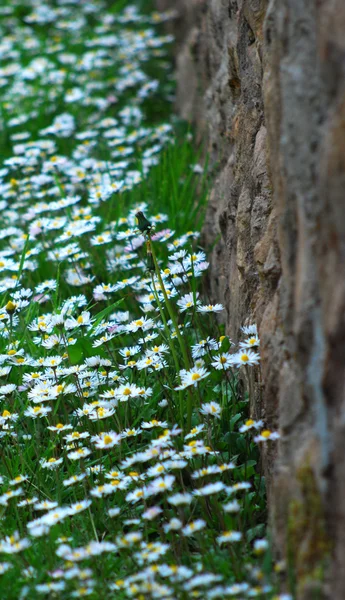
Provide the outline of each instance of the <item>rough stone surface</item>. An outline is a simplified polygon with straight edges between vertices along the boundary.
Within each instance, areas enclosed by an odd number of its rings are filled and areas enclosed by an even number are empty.
[[[205,243],[210,246],[220,237],[211,255],[212,270],[211,291],[215,298],[225,303],[227,332],[234,339],[238,338],[240,324],[257,320],[262,344],[262,402],[254,409],[265,417],[268,426],[280,428],[282,437],[277,452],[268,451],[264,461],[267,476],[270,514],[277,553],[292,558],[297,580],[298,598],[345,599],[345,216],[345,4],[343,0],[164,0],[157,0],[162,7],[177,8],[179,16],[175,24],[177,35],[177,106],[182,116],[194,122],[200,136],[207,136],[211,165],[214,177],[204,234]]]

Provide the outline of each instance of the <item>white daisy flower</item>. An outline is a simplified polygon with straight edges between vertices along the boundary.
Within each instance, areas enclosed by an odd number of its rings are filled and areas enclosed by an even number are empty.
[[[237,353],[233,355],[234,364],[238,367],[242,366],[243,365],[255,365],[259,364],[260,358],[259,354],[256,353],[251,350],[243,349]]]
[[[175,390],[182,390],[190,386],[197,386],[198,382],[205,378],[209,376],[210,373],[203,367],[200,368],[196,367],[192,367],[189,371],[185,370],[181,370],[179,374],[181,379],[181,385],[176,387]]]
[[[222,409],[220,405],[216,402],[212,401],[212,402],[204,404],[202,406],[200,410],[200,413],[206,416],[212,416],[216,418],[220,418],[221,413]]]
[[[263,430],[258,436],[254,437],[254,441],[257,443],[263,442],[264,443],[268,441],[269,440],[276,440],[280,438],[280,434],[277,432],[273,432],[269,430]]]
[[[195,519],[197,520],[191,522],[182,529],[182,531],[183,535],[188,536],[193,535],[206,527],[206,522],[202,519]]]
[[[237,542],[241,540],[242,538],[242,533],[238,531],[226,531],[221,535],[217,537],[217,542],[221,545],[225,543],[232,542]]]

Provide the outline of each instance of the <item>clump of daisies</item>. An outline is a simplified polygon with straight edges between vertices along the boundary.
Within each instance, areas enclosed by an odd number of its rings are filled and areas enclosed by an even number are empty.
[[[174,12],[141,14],[134,2],[115,12],[102,0],[89,3],[19,0],[0,9],[2,114],[8,141],[0,168],[1,201],[0,266],[0,432],[2,455],[0,469],[0,589],[16,598],[36,597],[125,599],[257,597],[289,600],[289,594],[279,594],[284,563],[273,564],[266,534],[264,479],[258,464],[258,455],[279,442],[279,434],[259,416],[248,414],[260,368],[260,343],[256,325],[243,326],[239,345],[231,341],[217,319],[225,307],[202,296],[201,280],[208,267],[207,256],[199,244],[199,232],[185,190],[200,188],[200,165],[187,163],[185,172],[179,172],[181,158],[171,124],[156,120],[172,96],[167,48],[172,40],[159,25],[174,16]],[[169,170],[177,197],[183,197],[179,210],[172,204],[169,215],[151,192],[168,186],[161,153],[175,150],[179,160]]]

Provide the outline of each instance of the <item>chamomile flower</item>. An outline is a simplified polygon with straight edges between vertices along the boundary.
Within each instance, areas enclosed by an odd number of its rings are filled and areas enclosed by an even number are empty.
[[[149,508],[145,511],[142,514],[142,518],[146,520],[152,521],[153,520],[164,511],[160,507],[156,506],[152,506],[154,507]]]
[[[238,531],[225,531],[223,534],[217,537],[217,542],[221,545],[225,543],[233,542],[237,542],[241,541],[242,537],[242,533]]]
[[[32,418],[35,419],[39,417],[41,418],[46,416],[52,410],[50,406],[46,406],[38,405],[33,407],[29,406],[24,412],[24,415]]]
[[[197,311],[197,312],[204,313],[218,313],[224,310],[224,308],[222,304],[219,303],[214,305],[210,304],[206,305],[202,305],[198,306]]]
[[[194,308],[194,306],[198,306],[200,303],[199,299],[198,301],[199,294],[198,292],[195,296],[191,293],[188,293],[181,298],[177,301],[177,305],[179,308],[181,312],[185,312],[186,310]]]
[[[267,429],[262,431],[261,432],[258,436],[254,437],[254,441],[257,443],[265,443],[270,440],[276,440],[280,438],[280,436],[278,432],[273,432]]]
[[[237,353],[233,355],[234,364],[239,367],[245,365],[255,365],[259,364],[260,356],[256,353],[251,350],[243,349]]]
[[[43,459],[40,460],[41,467],[45,469],[52,470],[56,470],[63,461],[63,458],[61,458],[57,459],[53,457],[47,460]]]
[[[212,338],[208,337],[199,341],[196,345],[192,346],[192,355],[194,359],[200,358],[200,357],[204,356],[210,352],[214,350],[217,350],[219,346],[217,341]]]
[[[175,390],[182,390],[190,386],[196,387],[201,380],[209,376],[209,372],[203,367],[197,368],[199,367],[194,367],[188,371],[186,370],[181,370],[179,374],[181,381],[181,385],[176,387]]]
[[[175,481],[175,477],[171,475],[165,475],[167,476],[157,478],[144,489],[144,497],[146,498],[166,491],[170,491],[173,487]]]
[[[74,451],[68,453],[67,456],[70,460],[74,460],[73,461],[82,459],[90,455],[91,454],[91,450],[87,448],[83,447],[81,447]]]
[[[247,431],[251,429],[260,429],[263,425],[263,421],[261,420],[256,421],[252,419],[248,419],[239,429],[240,432],[242,433]]]
[[[70,515],[74,515],[79,513],[87,509],[92,503],[92,501],[87,499],[84,499],[73,504],[69,507],[68,511]]]
[[[213,357],[214,359],[211,363],[212,366],[217,370],[224,370],[228,369],[233,366],[234,366],[235,362],[234,355],[233,355],[229,353],[224,353],[217,356]]]
[[[252,348],[256,348],[260,345],[260,341],[257,335],[254,335],[247,338],[247,339],[239,343],[241,349]]]
[[[194,491],[193,494],[196,496],[207,496],[218,493],[224,490],[225,486],[222,482],[218,481],[219,482],[212,483],[205,486]]]
[[[108,432],[100,434],[91,438],[91,441],[93,441],[96,447],[100,449],[106,449],[111,448],[119,444],[121,440],[121,436],[117,434],[117,433],[113,431]]]
[[[2,540],[0,540],[0,552],[7,554],[14,554],[18,553],[27,548],[31,546],[31,543],[28,538],[24,538],[20,539],[18,532],[14,532],[11,536],[7,536]]]
[[[86,477],[86,474],[85,473],[81,473],[77,475],[74,475],[66,479],[62,482],[65,487],[69,487],[76,484],[81,481]]]
[[[206,522],[202,519],[196,519],[188,524],[184,527],[182,529],[182,534],[185,536],[192,536],[202,530],[206,527]]]
[[[206,416],[211,416],[219,419],[221,415],[222,409],[220,405],[216,402],[212,402],[203,404],[200,410],[200,413]]]

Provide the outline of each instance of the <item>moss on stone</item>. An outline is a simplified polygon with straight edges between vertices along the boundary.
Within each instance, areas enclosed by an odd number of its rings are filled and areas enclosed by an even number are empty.
[[[325,569],[330,555],[331,543],[326,531],[326,525],[322,498],[317,484],[316,477],[308,461],[297,470],[297,478],[301,493],[300,498],[291,500],[289,505],[288,528],[288,541],[290,569],[292,569],[296,587],[297,597],[312,584],[314,592],[321,592]]]

